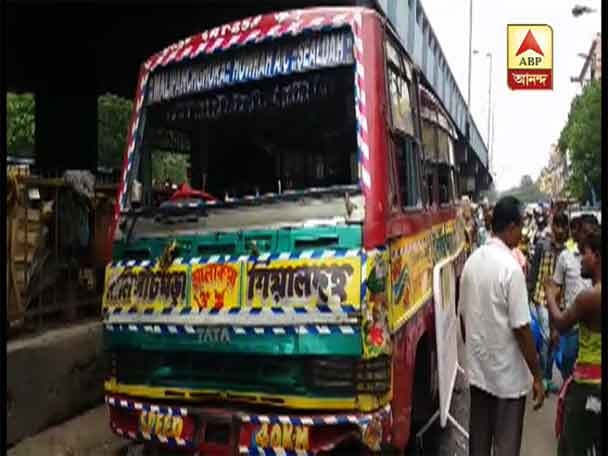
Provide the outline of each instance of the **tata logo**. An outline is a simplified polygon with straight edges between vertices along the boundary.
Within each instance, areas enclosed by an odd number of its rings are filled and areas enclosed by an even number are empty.
[[[508,85],[512,90],[531,89],[553,89],[553,31],[550,25],[530,24],[508,24],[507,29],[507,73]]]
[[[230,332],[228,328],[222,327],[223,328],[215,327],[204,327],[198,329],[199,341],[203,343],[222,344],[229,344],[231,341]]]

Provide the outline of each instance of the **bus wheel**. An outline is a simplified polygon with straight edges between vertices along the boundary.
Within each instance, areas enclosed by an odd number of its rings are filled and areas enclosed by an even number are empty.
[[[431,359],[432,354],[427,337],[423,336],[418,345],[416,354],[414,382],[412,396],[412,414],[411,419],[412,427],[412,431],[416,431],[426,424],[438,407],[438,398],[436,386],[432,384],[437,382],[437,374],[432,370],[436,369],[436,364],[435,360]]]
[[[416,355],[414,380],[412,396],[411,428],[410,436],[406,452],[407,456],[421,455],[423,452],[417,439],[417,433],[430,419],[438,409],[439,405],[436,383],[438,380],[436,370],[436,361],[432,358],[434,354],[431,349],[427,337],[423,336],[418,345]],[[431,443],[433,439],[427,439],[436,432],[437,423],[433,423],[430,428],[425,431],[425,438],[424,443]],[[434,454],[431,448],[427,448],[425,453],[430,454]]]

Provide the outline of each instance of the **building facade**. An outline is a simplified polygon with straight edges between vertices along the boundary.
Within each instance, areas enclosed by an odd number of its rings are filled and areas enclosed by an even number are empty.
[[[567,154],[565,151],[561,151],[557,144],[552,144],[550,153],[549,162],[547,166],[542,171],[539,178],[539,190],[549,195],[554,199],[565,196],[565,191],[568,175],[568,168]]]

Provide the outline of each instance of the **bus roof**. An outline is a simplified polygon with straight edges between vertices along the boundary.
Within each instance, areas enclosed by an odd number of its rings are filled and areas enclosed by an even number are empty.
[[[220,25],[191,36],[169,46],[153,55],[145,61],[144,65],[147,71],[153,71],[159,66],[163,66],[180,61],[186,58],[192,59],[201,54],[210,54],[235,48],[252,43],[259,43],[287,35],[297,35],[304,31],[324,29],[350,25],[364,14],[378,14],[375,10],[359,7],[317,7],[313,8],[297,9],[257,15]]]

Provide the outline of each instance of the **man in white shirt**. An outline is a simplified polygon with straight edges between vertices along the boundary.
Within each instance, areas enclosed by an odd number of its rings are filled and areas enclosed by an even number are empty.
[[[540,408],[544,399],[541,371],[530,326],[530,318],[526,282],[522,269],[513,256],[512,250],[520,241],[523,222],[520,203],[515,197],[505,197],[498,201],[493,211],[492,219],[493,237],[470,256],[464,266],[460,286],[460,303],[465,319],[467,361],[471,400],[470,409],[469,452],[470,456],[518,456],[520,451],[526,397],[532,386],[535,409]]]

